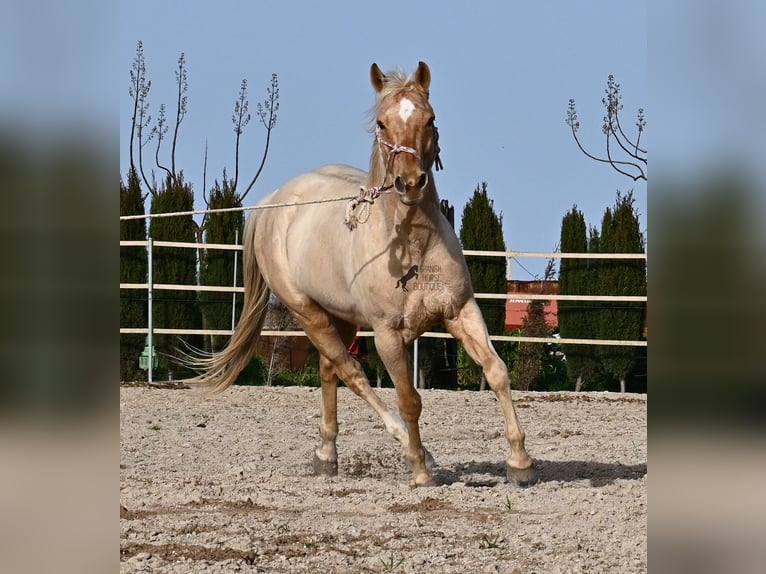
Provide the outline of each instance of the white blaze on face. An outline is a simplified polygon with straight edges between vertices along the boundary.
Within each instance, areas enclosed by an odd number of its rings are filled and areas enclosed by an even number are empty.
[[[399,114],[403,121],[406,123],[408,119],[415,109],[415,105],[407,98],[401,98],[400,103]]]

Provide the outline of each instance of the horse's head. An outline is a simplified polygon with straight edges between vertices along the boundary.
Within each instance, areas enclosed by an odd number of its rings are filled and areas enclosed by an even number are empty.
[[[371,82],[379,97],[374,109],[375,131],[377,142],[377,150],[373,157],[372,174],[382,174],[380,185],[394,186],[402,202],[408,205],[417,204],[423,197],[423,191],[429,183],[429,173],[438,154],[437,132],[434,124],[435,114],[429,102],[429,87],[431,79],[429,67],[421,61],[411,78],[394,72],[389,76],[383,74],[377,64],[373,63],[370,70]]]

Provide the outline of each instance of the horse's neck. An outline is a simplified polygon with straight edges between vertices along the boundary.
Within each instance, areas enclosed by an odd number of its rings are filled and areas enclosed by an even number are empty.
[[[384,232],[395,235],[399,239],[417,243],[425,249],[439,234],[439,228],[441,215],[440,211],[438,194],[433,183],[433,175],[429,173],[429,182],[424,192],[425,196],[421,202],[414,206],[408,206],[402,203],[398,197],[388,197],[389,201],[384,202],[382,223]]]
[[[430,244],[434,235],[438,233],[440,215],[439,200],[434,181],[433,170],[428,170],[428,182],[424,192],[425,197],[420,203],[412,207],[404,205],[398,198],[394,198],[396,191],[391,188],[389,201],[381,202],[375,202],[385,204],[382,208],[383,213],[381,231],[384,236],[392,237],[396,240],[409,240],[424,246]],[[392,184],[391,177],[382,158],[377,142],[374,146],[367,178],[367,189]]]

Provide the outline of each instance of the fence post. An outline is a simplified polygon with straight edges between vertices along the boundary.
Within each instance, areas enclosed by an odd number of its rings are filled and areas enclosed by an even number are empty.
[[[148,275],[147,279],[148,287],[148,327],[147,342],[149,350],[148,371],[148,382],[153,383],[153,356],[154,352],[153,345],[153,298],[152,294],[153,290],[153,241],[150,236],[147,243],[148,257]]]
[[[419,339],[416,338],[414,342],[413,363],[413,388],[420,388],[419,382],[418,363],[418,343]]]
[[[235,328],[235,319],[236,297],[236,291],[232,293],[232,307],[231,326],[232,332]],[[233,287],[236,288],[237,286],[237,250],[233,250],[234,258]],[[237,245],[239,241],[238,238],[238,230],[235,230],[235,245]]]

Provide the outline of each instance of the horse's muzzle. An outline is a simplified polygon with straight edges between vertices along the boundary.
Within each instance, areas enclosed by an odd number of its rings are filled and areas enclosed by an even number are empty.
[[[424,195],[422,191],[418,193],[417,197],[412,197],[404,194],[400,195],[400,201],[404,204],[408,206],[416,205],[423,199]]]
[[[428,173],[422,172],[416,182],[413,177],[406,181],[402,176],[397,176],[394,181],[394,187],[400,196],[400,200],[406,205],[414,205],[421,201],[423,197],[423,191],[428,183]]]
[[[394,183],[395,187],[400,194],[407,193],[407,188],[417,187],[420,191],[424,190],[429,181],[427,172],[422,172],[416,182],[413,177],[406,180],[400,175],[396,177]]]

